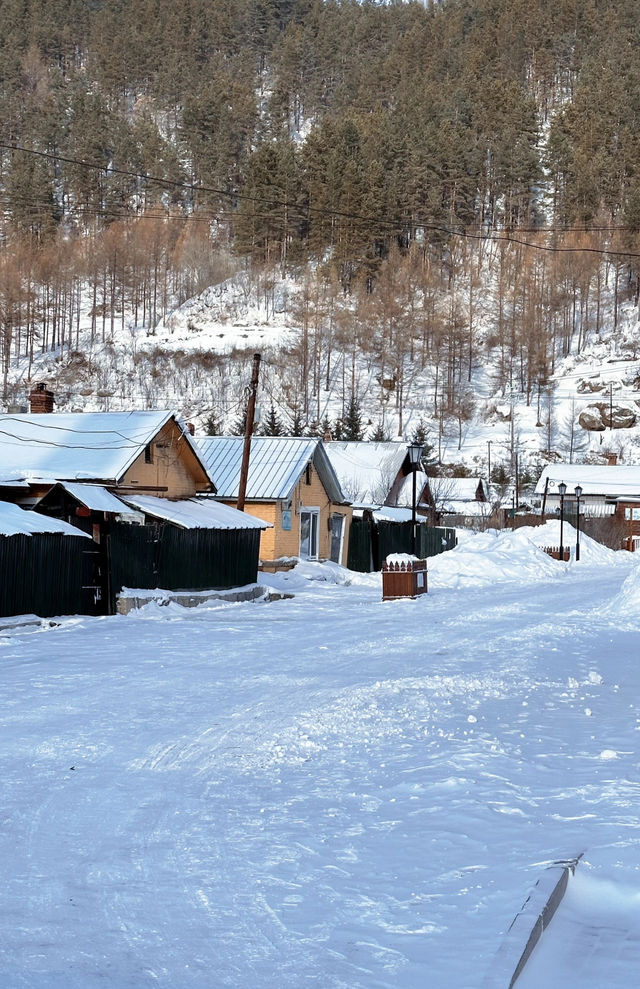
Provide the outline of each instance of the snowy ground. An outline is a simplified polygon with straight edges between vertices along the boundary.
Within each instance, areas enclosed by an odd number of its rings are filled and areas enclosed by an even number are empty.
[[[4,693],[0,734],[1,785],[0,986],[91,989],[95,986],[258,989],[315,986],[319,989],[477,989],[511,920],[546,864],[584,852],[582,874],[617,889],[640,888],[638,782],[640,579],[633,557],[585,547],[580,564],[554,563],[520,532],[477,536],[430,563],[430,594],[415,601],[381,603],[380,578],[310,565],[267,579],[296,593],[293,600],[185,609],[152,605],[132,617],[66,619],[58,628],[0,632]],[[621,975],[608,989],[628,984]]]

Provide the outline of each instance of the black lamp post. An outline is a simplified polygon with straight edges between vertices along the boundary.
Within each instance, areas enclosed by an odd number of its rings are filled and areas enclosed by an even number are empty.
[[[412,502],[412,555],[416,556],[416,502],[417,498],[416,485],[417,470],[420,464],[423,450],[423,445],[417,442],[412,442],[408,447],[408,453],[413,475]]]
[[[580,561],[580,500],[582,493],[582,489],[579,485],[574,488],[577,503],[576,534],[576,555],[575,557],[576,561]]]
[[[564,511],[564,499],[567,489],[567,485],[563,482],[558,483],[558,490],[560,498],[560,543],[559,550],[560,560],[564,561],[563,533]]]

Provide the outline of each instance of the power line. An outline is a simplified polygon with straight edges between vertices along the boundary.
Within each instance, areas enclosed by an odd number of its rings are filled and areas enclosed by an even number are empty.
[[[20,146],[0,143],[0,150],[17,152],[111,174],[123,176],[157,184],[167,188],[178,188],[194,193],[206,193],[237,201],[245,201],[271,208],[275,207],[297,212],[299,220],[315,213],[321,217],[338,218],[374,223],[396,229],[403,223],[399,218],[393,219],[377,214],[365,214],[279,199],[268,198],[201,184],[170,179],[75,158]],[[563,247],[541,244],[521,239],[508,233],[499,235],[455,229],[416,218],[413,226],[453,238],[494,243],[506,243],[549,253],[588,253],[625,258],[640,258],[640,252],[607,248],[576,246]],[[536,232],[553,233],[565,235],[572,232],[570,228],[548,226],[543,228],[523,228],[519,233]],[[619,232],[629,231],[628,226],[592,228],[596,231]],[[97,207],[92,215],[103,215]],[[585,227],[582,232],[592,232]],[[263,215],[258,218],[270,218]]]

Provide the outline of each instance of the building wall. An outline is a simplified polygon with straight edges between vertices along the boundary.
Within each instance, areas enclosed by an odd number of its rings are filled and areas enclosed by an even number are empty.
[[[209,490],[211,485],[187,441],[183,437],[180,429],[174,421],[169,421],[150,443],[152,462],[146,463],[144,450],[139,456],[124,476],[118,488],[123,489],[144,491],[162,497],[175,499],[192,497],[196,492]]]
[[[280,502],[261,503],[248,501],[245,505],[245,511],[253,516],[271,523],[274,528],[263,531],[260,546],[260,558],[264,561],[300,555],[300,508],[319,508],[318,554],[320,559],[330,559],[331,537],[329,526],[329,520],[332,514],[342,514],[346,519],[344,530],[341,563],[346,566],[349,534],[352,511],[350,506],[339,506],[331,503],[314,467],[310,464],[308,484],[305,471],[295,489],[291,502],[291,530],[283,530],[282,525],[282,506]],[[234,508],[235,502],[228,502]]]

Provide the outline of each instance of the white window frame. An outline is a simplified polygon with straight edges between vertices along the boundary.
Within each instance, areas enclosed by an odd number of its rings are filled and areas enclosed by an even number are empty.
[[[321,517],[320,508],[315,506],[301,506],[300,511],[299,555],[301,559],[317,560],[319,557],[320,517]],[[304,514],[315,515],[315,554],[310,553],[306,556],[302,557],[302,517]],[[310,551],[312,548],[312,542],[311,537],[313,530],[313,524],[311,524],[310,533]]]
[[[337,563],[341,566],[342,562],[346,525],[346,516],[339,512],[335,512],[330,516],[330,520],[338,516],[342,520],[339,551]],[[329,552],[329,557],[331,557],[331,543],[330,541]],[[330,529],[330,536],[332,542],[333,535],[332,531]]]

